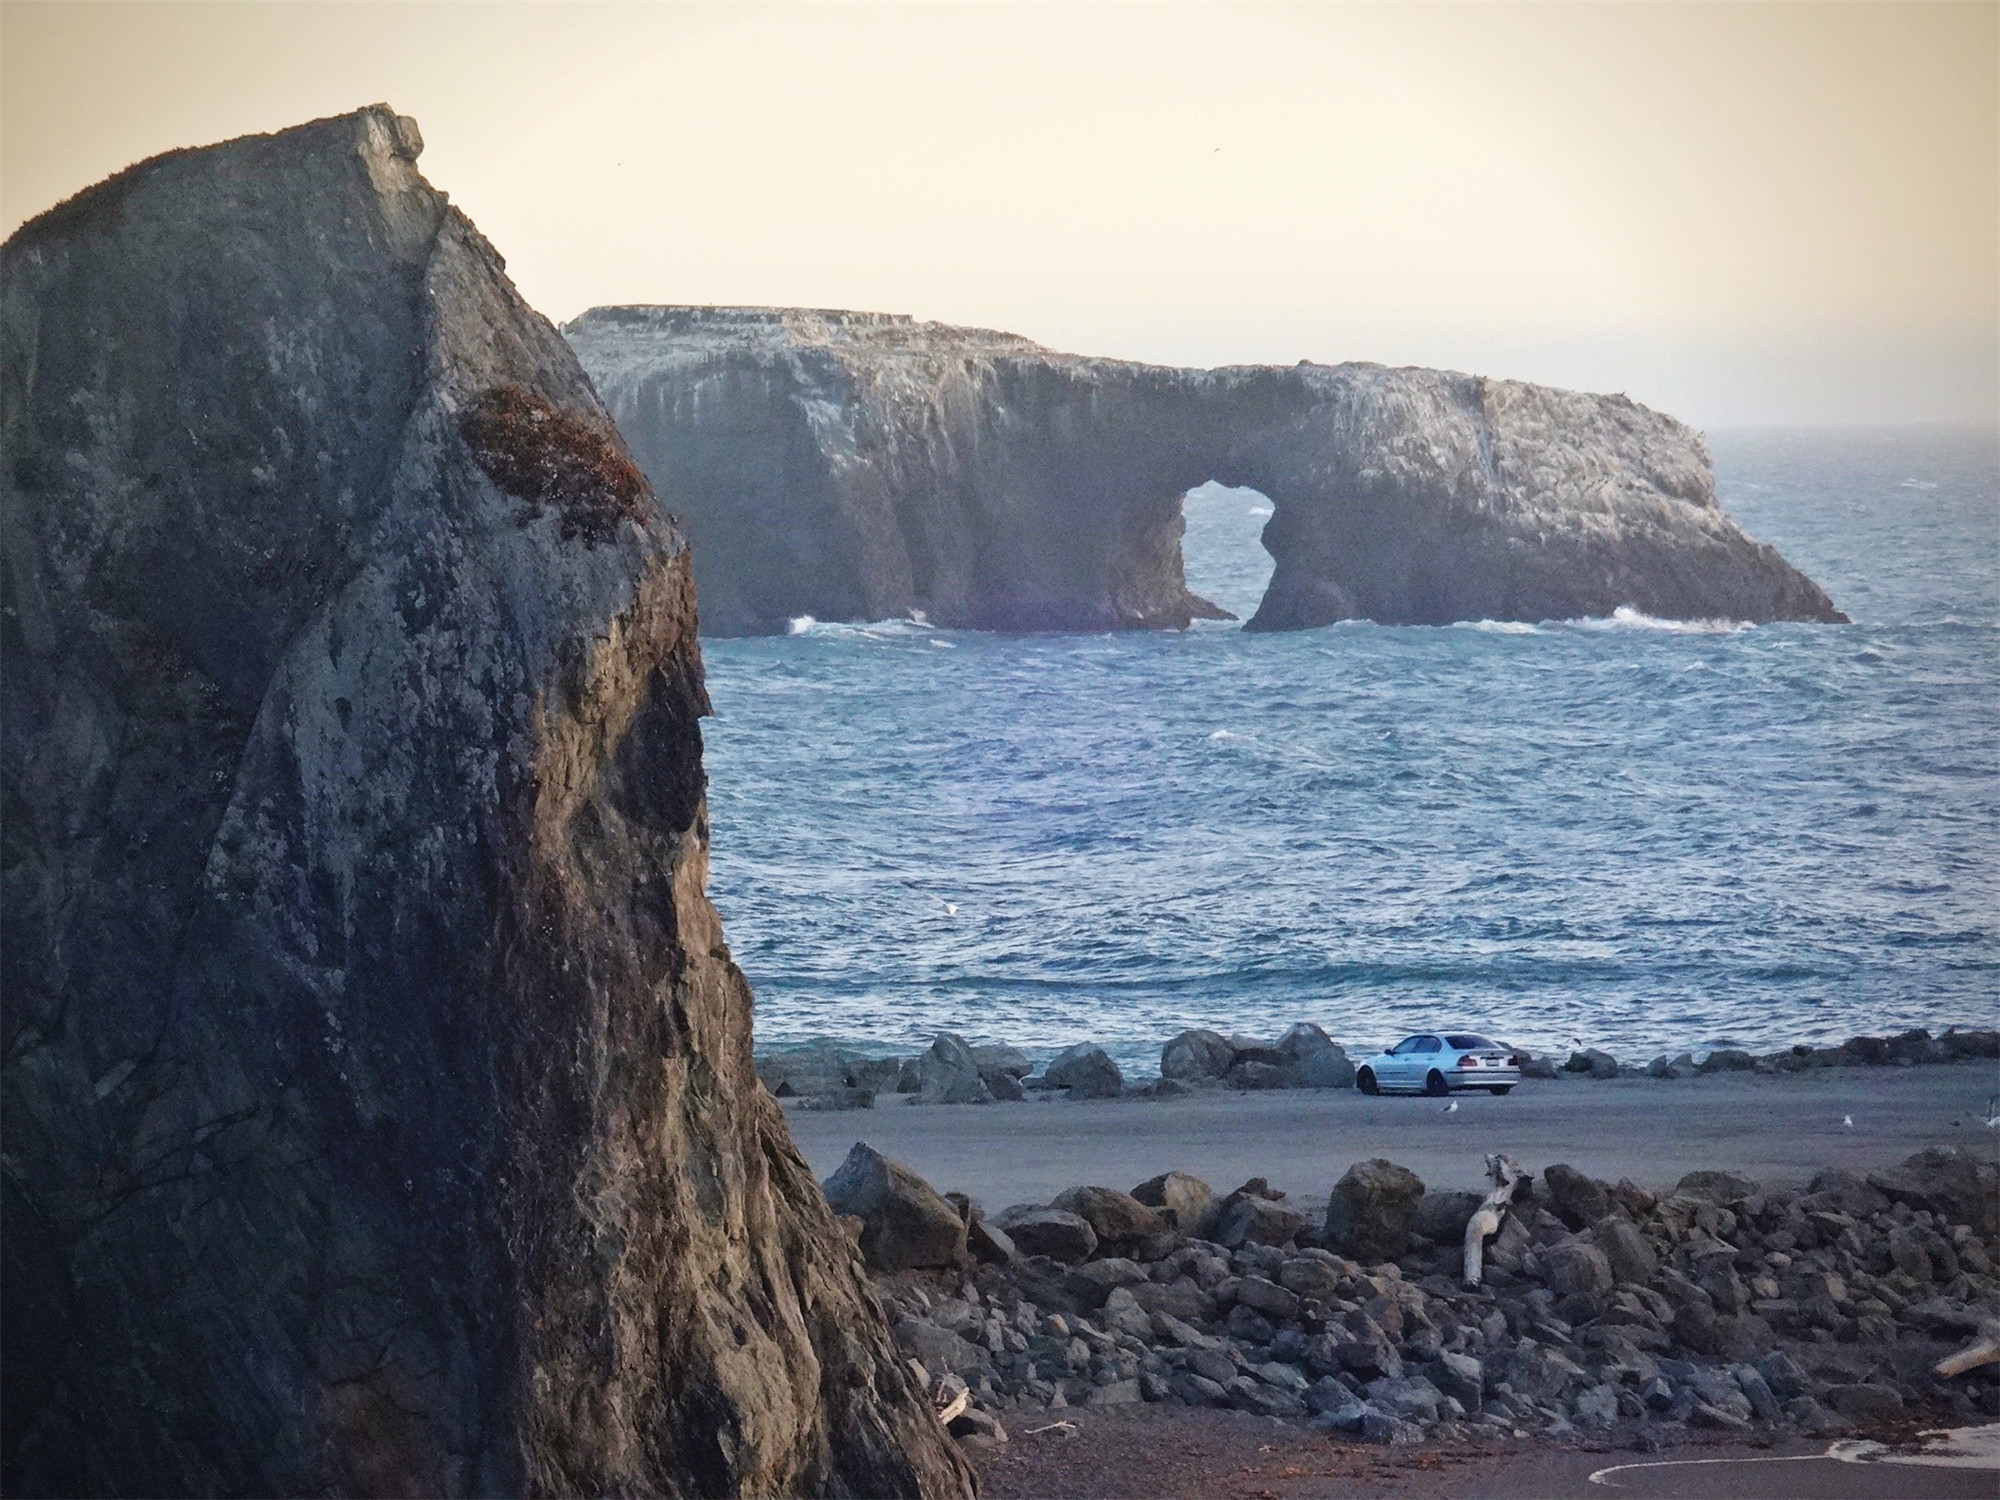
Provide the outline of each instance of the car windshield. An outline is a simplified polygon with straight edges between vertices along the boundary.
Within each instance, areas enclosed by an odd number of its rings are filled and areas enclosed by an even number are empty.
[[[1481,1049],[1498,1050],[1497,1045],[1486,1037],[1475,1034],[1449,1034],[1446,1038],[1447,1044],[1453,1048],[1465,1050],[1472,1049]]]

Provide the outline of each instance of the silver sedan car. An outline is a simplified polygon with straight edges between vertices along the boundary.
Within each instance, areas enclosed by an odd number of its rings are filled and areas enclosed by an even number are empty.
[[[1460,1089],[1485,1089],[1496,1095],[1506,1095],[1520,1080],[1520,1071],[1510,1050],[1481,1035],[1470,1033],[1428,1033],[1409,1036],[1392,1048],[1365,1059],[1357,1068],[1356,1085],[1365,1094],[1412,1092],[1441,1097]]]

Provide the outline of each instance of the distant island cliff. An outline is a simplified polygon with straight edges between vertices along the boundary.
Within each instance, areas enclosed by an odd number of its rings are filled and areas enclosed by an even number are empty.
[[[1623,606],[1661,617],[1844,622],[1826,592],[1719,509],[1707,446],[1693,429],[1629,400],[1446,372],[1356,364],[1190,370],[1056,353],[1015,335],[877,314],[806,309],[636,306],[592,309],[563,329],[664,502],[683,517],[694,544],[704,630],[721,635],[778,632],[795,616],[856,620],[919,614],[940,626],[1005,630],[1171,629],[1225,613],[1186,589],[1181,559],[1182,496],[1208,479],[1261,490],[1275,506],[1263,539],[1277,566],[1250,630],[1302,629],[1357,617],[1401,625],[1604,616]]]

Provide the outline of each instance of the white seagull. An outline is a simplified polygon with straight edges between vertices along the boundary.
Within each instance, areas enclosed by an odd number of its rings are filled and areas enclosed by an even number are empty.
[[[1443,1114],[1448,1114],[1457,1112],[1460,1106],[1458,1101],[1454,1100],[1447,1103],[1439,1112]]]
[[[1844,1129],[1854,1129],[1854,1122],[1850,1113],[1842,1117],[1841,1123]]]

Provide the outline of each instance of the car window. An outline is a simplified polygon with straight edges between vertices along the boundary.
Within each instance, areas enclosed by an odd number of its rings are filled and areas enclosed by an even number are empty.
[[[1407,1055],[1418,1051],[1424,1038],[1420,1037],[1408,1037],[1394,1047],[1391,1055]]]
[[[1419,1038],[1415,1050],[1421,1053],[1433,1053],[1439,1051],[1442,1045],[1441,1040],[1433,1035]]]
[[[1445,1039],[1448,1046],[1459,1049],[1496,1049],[1496,1044],[1484,1036],[1473,1034],[1449,1034]]]

